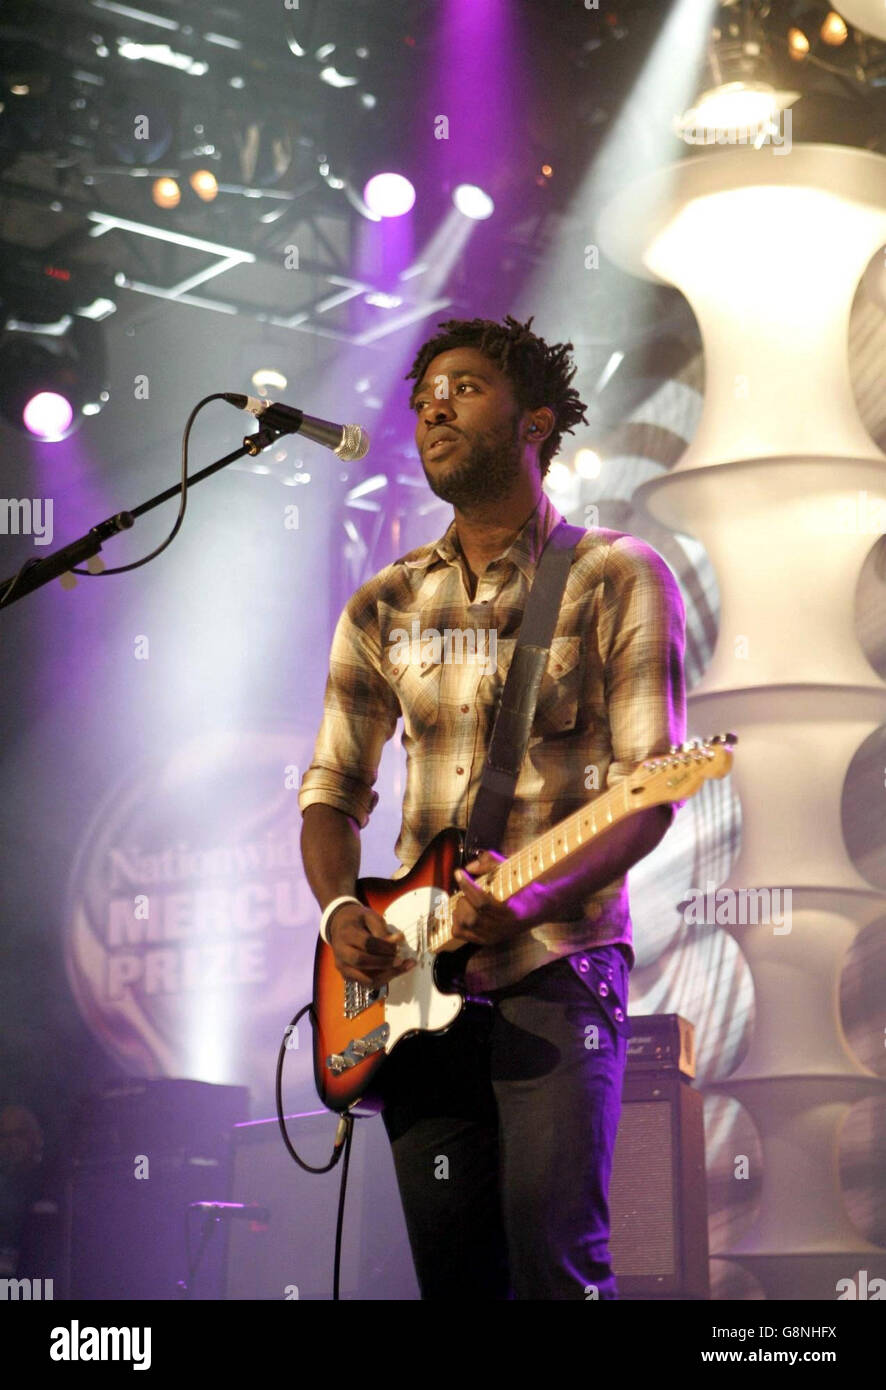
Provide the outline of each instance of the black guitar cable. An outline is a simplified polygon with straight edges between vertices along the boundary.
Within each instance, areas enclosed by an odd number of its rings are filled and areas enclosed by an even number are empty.
[[[343,1227],[347,1182],[354,1123],[354,1117],[347,1111],[340,1118],[329,1162],[322,1166],[315,1166],[308,1163],[299,1156],[288,1135],[282,1097],[282,1076],[288,1038],[304,1014],[311,1012],[312,1021],[316,1022],[313,1010],[313,1002],[308,1002],[295,1016],[285,1031],[278,1055],[275,1084],[277,1114],[278,1122],[285,1146],[291,1157],[304,1171],[315,1174],[327,1173],[344,1157],[340,1186],[335,1241],[333,1279],[333,1301],[340,1301],[340,1274]]]

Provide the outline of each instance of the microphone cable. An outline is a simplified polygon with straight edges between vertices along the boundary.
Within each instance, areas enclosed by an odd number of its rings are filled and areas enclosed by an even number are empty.
[[[188,496],[188,463],[190,434],[198,413],[211,401],[225,398],[223,393],[214,393],[205,397],[194,407],[189,415],[184,429],[182,441],[180,498],[179,509],[170,533],[162,543],[147,555],[138,560],[125,565],[107,568],[95,573],[86,569],[74,568],[71,572],[78,575],[94,578],[127,572],[138,568],[148,563],[164,551],[176,537],[182,525],[186,512]]]

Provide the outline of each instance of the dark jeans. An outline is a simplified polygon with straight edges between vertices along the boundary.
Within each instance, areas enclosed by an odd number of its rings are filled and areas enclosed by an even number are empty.
[[[490,993],[491,1006],[469,1002],[447,1033],[404,1039],[382,1068],[383,1115],[391,1146],[422,1299],[616,1299],[616,1282],[610,1265],[608,1191],[626,1057],[628,964],[619,946],[597,947],[541,967],[513,986]]]

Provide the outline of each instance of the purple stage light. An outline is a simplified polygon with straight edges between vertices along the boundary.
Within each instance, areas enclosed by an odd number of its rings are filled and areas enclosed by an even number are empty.
[[[30,398],[24,408],[22,418],[27,429],[37,437],[47,442],[57,442],[64,438],[73,421],[74,415],[73,407],[67,398],[55,392],[45,391],[36,394]]]
[[[471,220],[485,220],[492,216],[494,209],[494,203],[491,197],[483,190],[476,185],[466,184],[460,184],[453,192],[453,202],[458,211]]]
[[[372,177],[365,186],[363,196],[367,207],[378,216],[390,218],[401,216],[410,211],[414,205],[416,196],[414,187],[408,179],[396,173],[381,173]]]

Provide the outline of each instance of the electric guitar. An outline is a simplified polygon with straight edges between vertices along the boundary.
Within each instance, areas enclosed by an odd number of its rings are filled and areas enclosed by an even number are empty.
[[[315,1080],[320,1099],[330,1110],[372,1114],[380,1107],[371,1084],[384,1059],[403,1038],[422,1031],[443,1031],[452,1024],[463,1006],[463,997],[445,963],[448,953],[465,949],[469,944],[453,936],[453,913],[460,894],[455,888],[454,871],[464,863],[463,831],[451,827],[437,834],[408,874],[399,879],[362,878],[355,894],[407,938],[400,954],[416,958],[416,967],[377,989],[343,978],[336,966],[332,949],[319,938],[315,956],[313,1026]],[[722,778],[731,771],[735,734],[714,735],[706,744],[697,739],[641,763],[628,778],[610,788],[476,880],[479,886],[502,902],[622,819],[654,805],[686,801],[710,778]]]

